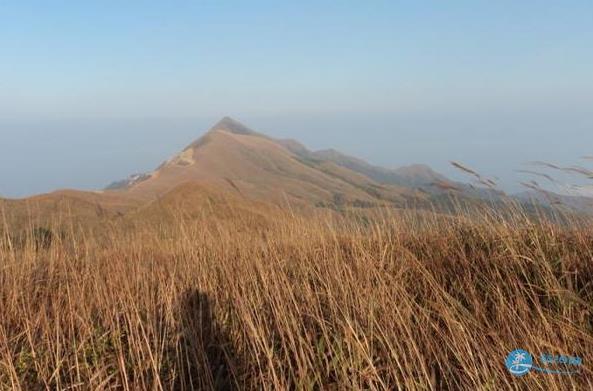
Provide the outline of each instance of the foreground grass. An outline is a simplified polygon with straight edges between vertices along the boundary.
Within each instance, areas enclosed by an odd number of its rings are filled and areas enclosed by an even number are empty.
[[[590,361],[593,356],[593,227],[585,223],[560,226],[549,223],[531,223],[521,218],[443,219],[436,215],[384,215],[375,222],[280,216],[271,224],[254,227],[247,222],[186,220],[164,227],[145,227],[88,234],[71,230],[40,246],[30,240],[20,247],[6,234],[0,246],[0,389],[208,389],[212,388],[289,389],[514,389],[593,389]],[[520,347],[539,357],[540,352],[579,355],[584,361],[579,374],[564,376],[531,373],[519,379],[511,376],[503,365],[507,353]]]

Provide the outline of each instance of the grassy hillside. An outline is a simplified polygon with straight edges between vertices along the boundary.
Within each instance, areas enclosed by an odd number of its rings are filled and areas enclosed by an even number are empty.
[[[224,201],[189,187],[162,202],[174,213],[168,224],[150,224],[148,216],[156,212],[147,208],[126,228],[113,224],[93,234],[73,230],[40,242],[34,232],[25,244],[17,245],[5,233],[0,243],[0,389],[213,389],[289,389],[539,389],[543,390],[592,389],[593,383],[590,361],[593,356],[593,225],[587,221],[574,221],[568,225],[529,221],[520,212],[502,217],[493,213],[450,217],[428,212],[373,210],[361,218],[344,218],[337,214],[301,217],[288,211],[266,210],[254,217],[257,206],[236,214],[230,208],[176,216],[173,206],[193,197],[204,197],[214,207]],[[512,377],[503,365],[507,353],[520,347],[537,356],[542,352],[579,355],[585,363],[578,374],[564,377],[531,373],[521,378]]]
[[[162,164],[152,173],[142,175],[125,185],[125,181],[113,184],[119,190],[115,194],[128,194],[136,198],[152,200],[167,193],[186,182],[196,182],[235,193],[249,199],[284,206],[288,203],[306,206],[331,202],[337,197],[350,204],[383,204],[388,203],[401,205],[403,200],[418,196],[412,188],[393,185],[384,185],[360,172],[326,159],[317,159],[302,146],[294,141],[276,140],[256,132],[229,118],[224,118],[201,137],[175,156]]]
[[[140,206],[141,202],[137,199],[128,195],[119,194],[114,192],[91,192],[72,190],[63,190],[35,196],[23,199],[0,199],[0,218],[3,223],[10,225],[13,230],[25,227],[45,226],[52,224],[82,226],[86,227],[101,226],[110,221],[121,217]],[[4,227],[0,226],[0,233]]]

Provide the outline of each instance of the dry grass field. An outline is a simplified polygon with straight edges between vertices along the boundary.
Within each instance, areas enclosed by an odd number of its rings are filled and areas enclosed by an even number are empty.
[[[183,389],[472,389],[539,389],[544,390],[593,389],[590,361],[593,356],[593,225],[585,220],[559,224],[542,220],[535,222],[518,211],[503,216],[485,212],[448,217],[433,213],[385,211],[359,218],[324,215],[303,217],[279,210],[269,219],[253,219],[247,214],[231,219],[182,215],[168,224],[115,223],[90,230],[72,224],[29,229],[18,234],[5,222],[0,243],[0,389]],[[584,361],[579,373],[568,376],[531,373],[521,378],[511,376],[504,365],[506,354],[520,347],[537,356],[542,352],[579,355]]]

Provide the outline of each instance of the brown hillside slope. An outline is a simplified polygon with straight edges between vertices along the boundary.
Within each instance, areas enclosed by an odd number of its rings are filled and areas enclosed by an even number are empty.
[[[244,225],[249,228],[257,228],[265,226],[268,220],[278,210],[272,205],[248,200],[235,193],[203,185],[196,182],[187,182],[174,189],[132,212],[127,216],[132,220],[157,224],[169,224],[189,219],[194,222],[200,221],[204,224],[232,221],[236,225]]]
[[[127,195],[110,192],[89,192],[73,190],[60,190],[51,193],[39,195],[23,199],[0,199],[0,216],[7,224],[20,226],[24,224],[31,225],[42,225],[66,223],[82,223],[88,225],[123,216],[124,214],[140,205],[140,201]]]
[[[413,197],[413,192],[406,188],[394,186],[382,186],[366,176],[330,162],[317,161],[304,158],[277,141],[260,134],[229,118],[224,118],[202,137],[190,145],[179,154],[163,164],[145,179],[132,185],[124,191],[135,197],[153,199],[170,191],[181,184],[188,182],[197,182],[232,192],[242,197],[284,205],[288,202],[292,205],[312,205],[322,202],[333,202],[337,200],[344,203],[373,204],[398,201],[405,197]]]

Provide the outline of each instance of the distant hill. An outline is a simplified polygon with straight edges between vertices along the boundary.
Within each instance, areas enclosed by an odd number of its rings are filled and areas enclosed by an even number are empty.
[[[407,200],[419,196],[411,183],[428,186],[431,179],[426,173],[431,169],[425,168],[415,177],[412,171],[400,174],[375,168],[360,160],[353,164],[347,163],[355,158],[340,159],[326,151],[312,152],[298,142],[290,140],[277,140],[257,132],[230,118],[226,117],[213,126],[205,135],[190,144],[181,152],[162,164],[152,173],[135,175],[128,181],[120,181],[108,187],[141,198],[152,199],[168,192],[185,182],[196,182],[233,192],[248,199],[272,202],[276,204],[296,204],[319,205],[331,204],[362,205],[402,204]],[[398,180],[384,181],[390,175]],[[434,178],[445,179],[434,172]]]
[[[497,202],[509,198],[501,191],[491,188],[453,181],[426,165],[416,164],[393,169],[373,165],[363,160],[332,149],[312,151],[297,140],[289,139],[275,139],[256,131],[229,117],[224,117],[201,137],[191,143],[179,153],[149,173],[134,174],[127,179],[113,183],[106,189],[138,199],[149,201],[168,193],[183,184],[191,182],[234,193],[244,199],[268,202],[278,205],[301,205],[333,208],[347,206],[362,207],[385,206],[405,207],[410,206],[427,206],[434,202],[441,205],[448,203],[451,195],[458,199]],[[567,200],[574,206],[590,205],[585,197],[578,200]],[[528,204],[528,198],[521,195],[511,198]],[[539,202],[543,205],[551,207],[551,203]]]
[[[573,211],[588,212],[593,211],[593,198],[584,196],[568,195],[564,195],[547,191],[536,191],[530,190],[513,195],[515,198],[525,203],[531,203],[547,207],[563,207]]]
[[[413,188],[421,188],[425,190],[433,190],[436,183],[440,182],[453,183],[444,176],[436,172],[426,165],[414,165],[403,167],[396,169],[390,169],[372,165],[358,158],[346,155],[338,151],[331,149],[313,152],[305,151],[302,154],[314,159],[325,161],[330,161],[368,177],[379,183],[384,183]]]
[[[127,195],[114,192],[92,192],[73,190],[60,190],[51,193],[38,195],[23,199],[0,199],[0,219],[5,217],[8,225],[15,226],[59,225],[80,224],[91,226],[110,219],[122,217],[128,212],[137,208],[141,205],[141,201]]]

